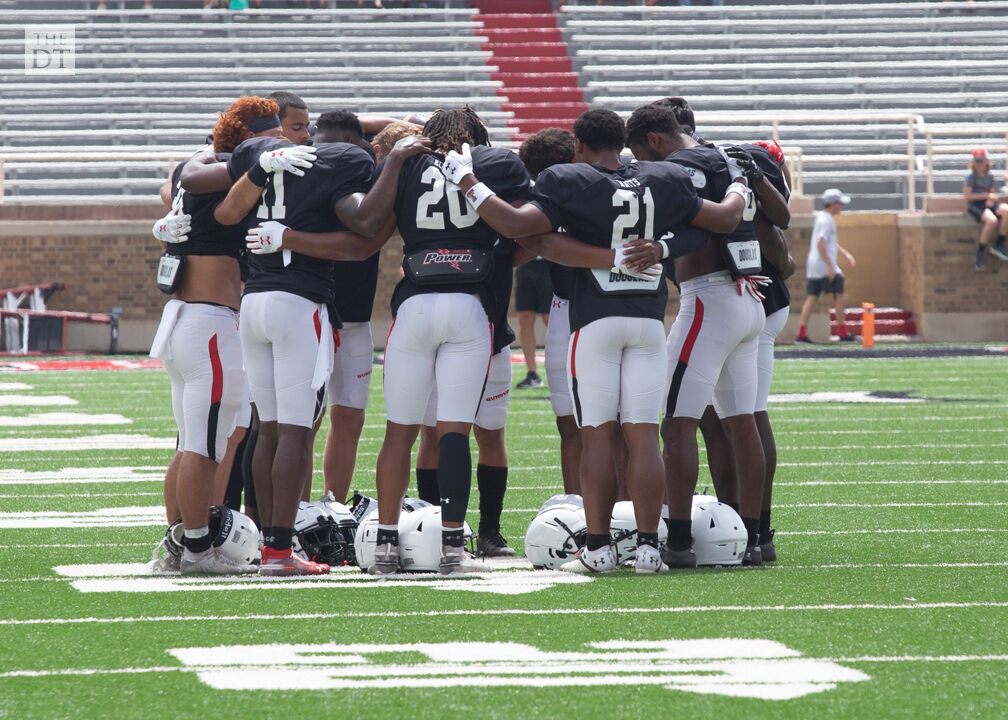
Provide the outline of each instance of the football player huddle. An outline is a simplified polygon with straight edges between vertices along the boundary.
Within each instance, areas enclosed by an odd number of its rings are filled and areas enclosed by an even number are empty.
[[[775,334],[763,340],[788,306],[782,280],[793,268],[780,230],[788,224],[786,167],[777,145],[755,144],[721,149],[697,137],[688,104],[674,97],[639,108],[627,122],[610,110],[593,108],[580,115],[570,132],[552,128],[528,138],[518,153],[490,146],[487,129],[472,108],[439,110],[416,123],[327,111],[310,128],[306,104],[290,92],[241,98],[220,116],[209,146],[175,169],[161,196],[172,209],[153,228],[166,247],[158,272],[158,287],[170,294],[152,349],[169,374],[180,439],[164,481],[167,531],[150,565],[155,573],[320,575],[333,565],[356,564],[373,576],[426,570],[448,575],[490,572],[486,558],[514,555],[499,531],[508,468],[504,436],[511,379],[509,309],[513,267],[538,256],[554,264],[556,321],[549,322],[546,365],[560,435],[564,493],[548,500],[529,524],[524,547],[533,566],[583,573],[608,572],[626,564],[642,574],[707,564],[758,564],[775,558],[769,519],[774,440],[765,413]],[[385,434],[376,464],[377,497],[347,497],[368,398],[373,346],[369,324],[378,276],[378,251],[395,235],[402,241],[402,277],[391,297],[393,321],[384,349]],[[314,439],[328,405],[332,410],[325,455],[325,495],[310,503]],[[717,497],[694,496],[698,471],[697,426],[705,433]],[[465,523],[473,477],[469,434],[478,440],[479,533]],[[667,338],[664,325],[668,279],[680,288],[680,312]],[[408,498],[412,450],[419,437],[416,499]]]

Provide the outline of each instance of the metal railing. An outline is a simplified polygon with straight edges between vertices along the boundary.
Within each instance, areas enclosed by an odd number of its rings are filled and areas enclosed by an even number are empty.
[[[966,159],[974,147],[985,145],[989,151],[994,148],[1008,156],[1008,126],[993,127],[927,124],[921,115],[912,113],[864,113],[842,112],[791,113],[784,117],[763,113],[739,112],[711,112],[702,114],[699,131],[708,126],[737,127],[767,133],[782,146],[788,159],[795,194],[804,195],[807,175],[817,169],[841,166],[857,168],[880,163],[903,167],[893,177],[905,177],[904,209],[911,211],[918,209],[917,183],[923,178],[926,196],[935,194],[935,157],[958,155]],[[806,126],[810,125],[837,126],[837,138],[843,138],[843,126],[857,126],[859,130],[884,125],[905,127],[903,152],[858,152],[846,142],[843,152],[832,154],[809,153],[800,146],[789,142],[788,126]],[[130,163],[164,162],[164,177],[168,176],[172,163],[187,160],[191,155],[191,148],[157,151],[109,150],[76,152],[72,147],[57,151],[50,148],[42,152],[29,149],[0,150],[0,204],[4,203],[4,162],[43,164],[75,162],[80,164],[120,162],[128,170]],[[81,179],[82,187],[88,181]]]

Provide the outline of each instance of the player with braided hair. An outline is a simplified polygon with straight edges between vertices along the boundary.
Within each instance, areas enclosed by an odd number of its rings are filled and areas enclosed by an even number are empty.
[[[438,153],[446,153],[452,150],[461,150],[462,145],[467,143],[471,146],[490,146],[489,134],[485,125],[474,110],[467,104],[461,108],[449,110],[437,109],[424,126],[423,134],[430,139],[434,151]]]

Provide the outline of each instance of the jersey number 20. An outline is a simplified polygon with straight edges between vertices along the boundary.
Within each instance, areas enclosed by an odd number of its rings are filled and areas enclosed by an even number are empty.
[[[477,211],[471,208],[465,200],[460,189],[447,190],[444,176],[436,166],[428,166],[421,176],[421,184],[425,186],[431,185],[431,189],[420,195],[417,202],[416,225],[417,229],[442,230],[446,228],[444,213],[434,208],[447,196],[448,218],[452,226],[460,229],[469,227],[475,224],[479,218]]]

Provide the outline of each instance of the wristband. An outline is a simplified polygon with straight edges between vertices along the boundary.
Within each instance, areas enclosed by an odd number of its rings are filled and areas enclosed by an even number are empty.
[[[663,240],[660,239],[656,241],[662,249],[662,259],[667,259],[670,254],[670,250],[668,244]]]
[[[258,187],[264,187],[267,183],[269,175],[257,162],[246,173],[250,181]]]
[[[478,182],[465,192],[465,196],[470,206],[476,209],[488,198],[497,194],[493,191],[482,182]]]
[[[749,190],[744,184],[737,182],[732,182],[725,191],[725,198],[728,194],[735,193],[739,195],[748,203],[748,196]]]

